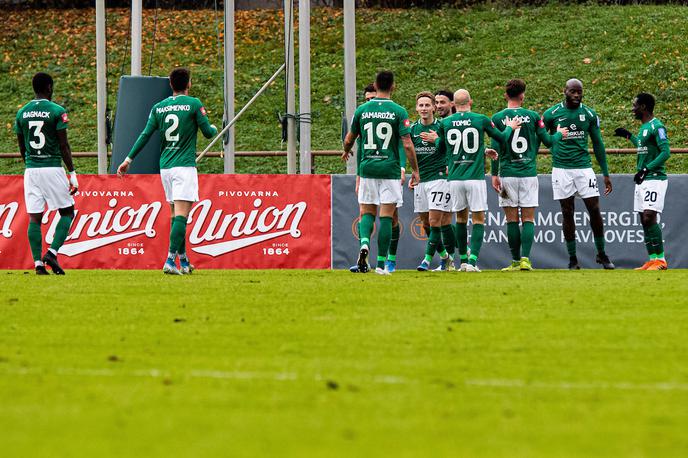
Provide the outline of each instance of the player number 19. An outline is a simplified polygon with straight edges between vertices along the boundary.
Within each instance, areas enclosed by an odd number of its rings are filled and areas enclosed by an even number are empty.
[[[385,150],[388,148],[391,141],[393,132],[391,124],[385,122],[378,124],[376,129],[371,121],[363,126],[366,136],[366,141],[364,145],[364,149],[369,150],[377,150],[377,145],[375,142],[375,135],[380,139],[384,141],[381,149]]]

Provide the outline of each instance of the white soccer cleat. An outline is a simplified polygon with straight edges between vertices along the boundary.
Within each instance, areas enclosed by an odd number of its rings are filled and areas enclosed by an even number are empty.
[[[378,267],[376,267],[375,272],[376,274],[381,275],[391,275],[391,273],[386,269]]]
[[[466,272],[481,272],[481,271],[477,266],[473,266],[472,264],[466,264]]]
[[[182,274],[177,267],[171,260],[167,260],[164,265],[163,268],[163,273],[173,275],[182,275]]]
[[[459,271],[464,272],[468,271],[467,270],[467,267],[471,265],[467,263],[462,263],[461,262]]]

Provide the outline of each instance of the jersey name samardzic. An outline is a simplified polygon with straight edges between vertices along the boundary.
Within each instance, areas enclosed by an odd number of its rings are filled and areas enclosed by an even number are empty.
[[[159,130],[161,142],[160,169],[166,169],[176,167],[195,167],[197,134],[199,128],[206,134],[215,131],[210,126],[205,108],[199,99],[185,95],[179,95],[169,97],[154,105],[150,113],[146,126],[129,155],[132,159],[142,149],[148,138],[155,130]]]
[[[38,99],[30,102],[20,109],[17,114],[14,125],[14,132],[23,136],[25,149],[25,164],[27,168],[52,167],[61,167],[62,157],[57,136],[57,131],[67,129],[68,125],[68,116],[66,110],[54,102],[44,99]]]
[[[423,125],[421,121],[414,122],[411,127],[411,135],[416,153],[418,163],[420,178],[420,182],[425,182],[447,178],[446,171],[447,166],[445,152],[440,148],[438,148],[436,142],[430,142],[422,140],[420,133],[433,131],[437,133],[439,129],[439,121],[435,120],[427,125]]]
[[[646,167],[649,171],[645,180],[666,180],[665,161],[669,154],[670,147],[667,132],[665,127],[660,120],[655,118],[642,125],[636,138],[637,142],[637,170],[639,171]],[[655,161],[661,154],[662,158],[658,161]]]
[[[352,120],[351,127],[352,134],[359,136],[358,140],[361,144],[358,149],[357,160],[357,168],[359,176],[366,178],[393,179],[400,178],[400,155],[404,153],[400,149],[400,138],[410,133],[410,123],[407,111],[399,105],[388,99],[380,98],[375,98],[358,107]]]
[[[493,139],[491,146],[498,151],[499,156],[498,161],[493,161],[492,175],[498,175],[502,177],[532,177],[537,176],[537,156],[541,141],[550,147],[553,138],[560,139],[562,134],[548,135],[543,122],[537,112],[522,108],[507,108],[494,115],[491,120],[500,131],[504,131],[508,119],[518,119],[521,123],[520,127],[514,130],[508,139],[504,142]]]

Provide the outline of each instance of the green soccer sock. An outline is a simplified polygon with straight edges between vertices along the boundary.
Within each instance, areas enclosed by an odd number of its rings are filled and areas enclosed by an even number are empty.
[[[360,242],[361,246],[366,245],[370,246],[370,239],[374,225],[375,221],[375,216],[371,214],[367,213],[362,215],[360,221],[359,226],[359,230]]]
[[[63,244],[67,237],[73,218],[69,216],[61,216],[56,226],[55,232],[54,236],[53,241],[50,246],[50,249],[57,253]]]
[[[524,221],[521,234],[521,253],[522,257],[530,258],[530,253],[534,240],[535,233],[534,228],[534,223],[529,221]]]
[[[456,223],[456,242],[459,254],[463,263],[467,258],[467,249],[468,245],[467,238],[467,223]]]
[[[452,225],[445,225],[440,228],[441,236],[445,246],[447,254],[453,257],[455,252],[456,241],[455,238],[455,234],[453,230]],[[441,255],[444,257],[444,254]]]
[[[396,260],[396,255],[399,241],[400,233],[400,226],[398,223],[396,226],[392,226],[392,232],[389,250],[388,259],[391,260]]]
[[[576,243],[575,239],[570,241],[566,240],[566,246],[568,253],[570,257],[575,257],[576,255]]]
[[[384,263],[387,258],[388,253],[392,235],[392,217],[380,217],[380,224],[379,231],[377,235],[378,241],[378,256],[377,267],[384,268]]]
[[[31,251],[34,262],[41,261],[42,253],[42,242],[41,223],[29,222],[28,229],[27,233]]]
[[[647,234],[650,244],[651,251],[650,254],[655,254],[658,258],[661,253],[663,258],[664,250],[662,236],[661,227],[656,223],[648,227]]]
[[[476,260],[479,256],[480,250],[483,242],[484,230],[484,224],[472,224],[471,241],[471,257],[475,256]],[[469,260],[470,263],[470,257]]]
[[[436,251],[437,246],[441,239],[441,235],[440,228],[436,227],[431,227],[429,236],[426,245],[425,260],[431,260],[434,255]]]
[[[179,249],[178,253],[181,259],[184,259],[186,256],[185,243],[185,239],[184,239]],[[170,229],[172,232],[172,228],[174,223],[174,217],[171,218],[171,224]]]
[[[649,233],[649,226],[645,227],[644,225],[643,230],[644,238],[644,242],[648,255],[651,260],[655,258],[654,250]]]
[[[596,249],[599,254],[604,254],[605,252],[605,241],[604,236],[599,236],[601,237],[594,237],[594,241]]]
[[[170,234],[170,243],[169,254],[179,253],[179,248],[183,242],[186,236],[186,232],[187,218],[180,216],[176,216],[175,215]]]
[[[521,244],[521,236],[519,224],[518,222],[507,222],[507,235],[508,243],[512,256],[512,260],[520,260]]]

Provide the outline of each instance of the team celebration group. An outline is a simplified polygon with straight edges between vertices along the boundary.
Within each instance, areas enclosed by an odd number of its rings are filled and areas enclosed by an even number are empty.
[[[490,118],[472,111],[472,101],[468,90],[421,92],[416,97],[417,122],[411,123],[407,111],[391,100],[395,80],[392,72],[384,71],[377,74],[375,83],[365,89],[366,102],[356,110],[344,143],[343,160],[356,153],[360,248],[353,272],[368,273],[372,229],[378,217],[376,274],[387,275],[395,271],[395,254],[399,236],[398,209],[402,204],[402,187],[406,165],[412,173],[408,185],[414,189],[414,210],[419,214],[428,237],[425,255],[417,269],[426,272],[435,253],[442,259],[438,270],[479,271],[478,260],[483,239],[487,196],[485,177],[485,155],[491,159],[492,184],[507,218],[507,234],[512,260],[505,271],[531,270],[530,253],[534,238],[534,214],[538,206],[537,153],[541,143],[552,149],[552,190],[562,209],[564,238],[570,258],[569,269],[579,269],[575,241],[574,198],[581,197],[587,209],[597,251],[596,261],[608,270],[615,267],[605,252],[604,227],[599,205],[599,191],[588,148],[589,138],[604,179],[604,194],[612,192],[598,114],[583,103],[583,84],[575,78],[565,82],[564,99],[541,115],[523,107],[526,83],[516,78],[505,85],[506,108]],[[67,137],[68,115],[65,109],[52,101],[54,81],[50,75],[39,71],[31,80],[36,97],[18,111],[14,125],[20,152],[25,163],[24,196],[29,219],[28,239],[37,274],[64,274],[57,253],[67,237],[74,215],[74,196],[79,186]],[[169,249],[162,269],[165,274],[181,275],[193,273],[194,267],[187,257],[185,245],[187,219],[194,202],[199,201],[196,162],[196,143],[198,129],[208,139],[218,134],[199,99],[189,96],[192,76],[187,68],[175,68],[169,75],[173,95],[152,106],[146,126],[117,171],[123,176],[131,163],[157,130],[161,138],[160,171],[164,193],[172,211]],[[634,209],[641,217],[649,259],[639,270],[667,270],[661,230],[656,217],[662,211],[668,183],[664,165],[670,154],[666,128],[653,114],[655,101],[652,95],[640,92],[632,102],[632,113],[642,124],[636,137],[624,128],[616,128],[615,135],[624,137],[637,146],[638,153]],[[60,213],[51,245],[43,252],[42,222],[46,208]],[[471,222],[470,248],[468,244],[469,215]],[[485,134],[491,138],[489,148],[485,143]]]
[[[356,152],[357,172],[356,191],[360,208],[359,236],[360,246],[357,263],[349,270],[363,274],[370,270],[369,257],[373,227],[378,216],[376,274],[389,275],[396,269],[396,252],[399,236],[398,209],[402,204],[402,190],[407,168],[412,171],[408,186],[414,189],[414,211],[418,213],[428,237],[425,255],[416,269],[426,272],[435,253],[440,255],[439,270],[479,271],[478,260],[483,240],[487,195],[485,176],[485,156],[491,159],[491,182],[507,219],[507,237],[512,261],[502,271],[532,271],[530,252],[535,238],[534,221],[538,202],[537,155],[541,143],[551,149],[553,198],[560,202],[564,238],[569,256],[568,269],[581,269],[576,253],[575,198],[580,196],[588,212],[596,250],[596,262],[606,269],[616,268],[605,252],[604,226],[599,203],[600,192],[588,148],[589,139],[603,176],[605,196],[612,192],[599,116],[592,108],[582,103],[584,86],[579,79],[568,79],[563,90],[564,100],[545,111],[542,115],[523,107],[527,84],[518,78],[508,81],[505,88],[506,108],[490,118],[472,111],[472,100],[468,90],[421,92],[416,95],[417,121],[412,123],[405,109],[391,100],[395,76],[387,70],[377,74],[375,82],[364,89],[366,101],[356,111],[345,139],[342,159],[347,160]],[[649,260],[636,270],[667,270],[661,230],[657,216],[663,209],[667,186],[665,166],[670,150],[666,128],[654,115],[655,98],[649,93],[640,93],[632,101],[632,114],[642,124],[636,136],[623,127],[616,128],[614,135],[625,138],[637,147],[637,172],[635,176],[634,212],[640,213]],[[468,216],[471,220],[470,248],[468,241]],[[489,147],[485,142],[486,134],[491,140]]]

